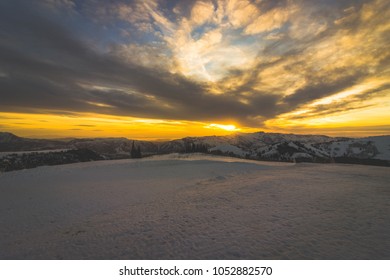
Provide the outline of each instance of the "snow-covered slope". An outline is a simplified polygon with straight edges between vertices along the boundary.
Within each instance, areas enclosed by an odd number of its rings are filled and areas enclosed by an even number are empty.
[[[4,132],[0,132],[0,152],[7,152],[26,151],[47,150],[58,149],[62,149],[66,148],[66,142],[58,140],[36,139],[32,139],[19,137],[11,133]]]
[[[390,160],[390,136],[379,136],[375,137],[361,138],[354,139],[350,139],[342,141],[334,141],[329,145],[325,145],[325,148],[328,152],[330,156],[334,157],[341,156],[363,158],[370,158],[386,160]]]
[[[390,235],[390,222],[388,218],[390,194],[389,189],[390,174],[387,167],[348,165],[324,165],[250,161],[225,157],[182,154],[174,154],[137,160],[120,160],[93,162],[39,168],[0,174],[0,259],[390,259],[390,244],[386,241]]]
[[[177,140],[161,142],[141,141],[134,141],[136,146],[140,147],[143,155],[164,154],[182,152],[210,152],[216,154],[261,160],[288,161],[329,162],[358,163],[380,165],[390,165],[390,136],[382,136],[362,138],[349,138],[331,137],[319,135],[302,135],[259,132],[255,133],[237,133],[225,136],[189,137]],[[133,141],[125,138],[74,139],[69,141],[37,140],[18,137],[8,133],[1,133],[0,138],[0,152],[5,151],[63,149],[88,149],[108,159],[113,159],[129,157]]]
[[[344,158],[368,160],[383,160],[390,161],[390,136],[382,136],[363,138],[335,138],[317,135],[300,135],[288,134],[266,133],[261,132],[249,134],[236,134],[224,137],[203,137],[190,139],[195,143],[203,143],[208,145],[210,151],[214,152],[219,151],[228,155],[233,154],[237,156],[255,159],[276,160],[286,160],[288,161],[296,159],[307,160],[315,160],[325,162],[330,162],[338,158]]]

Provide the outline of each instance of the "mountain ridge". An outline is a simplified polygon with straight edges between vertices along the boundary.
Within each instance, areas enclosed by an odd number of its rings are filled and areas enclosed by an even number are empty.
[[[165,141],[152,141],[134,140],[121,137],[115,138],[85,138],[64,140],[42,139],[33,139],[20,137],[8,132],[0,132],[0,159],[2,154],[8,155],[14,153],[20,154],[36,152],[56,152],[52,150],[80,150],[85,151],[89,150],[97,155],[90,158],[112,159],[129,158],[133,142],[141,149],[143,156],[174,153],[182,153],[205,152],[213,154],[257,160],[270,161],[305,162],[313,162],[328,163],[332,162],[349,163],[354,163],[390,166],[390,135],[364,137],[360,138],[340,137],[331,137],[326,135],[269,133],[260,131],[253,133],[235,133],[230,135],[220,136],[184,137],[180,139]]]

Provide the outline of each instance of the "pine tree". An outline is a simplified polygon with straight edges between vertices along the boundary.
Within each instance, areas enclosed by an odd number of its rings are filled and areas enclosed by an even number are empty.
[[[131,156],[131,158],[136,158],[137,154],[137,151],[135,147],[135,141],[133,141],[130,154]]]
[[[137,158],[142,158],[141,150],[140,146],[138,146],[137,151]]]

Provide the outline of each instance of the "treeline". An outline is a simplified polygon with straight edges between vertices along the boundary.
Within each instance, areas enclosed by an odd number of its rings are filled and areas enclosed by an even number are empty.
[[[209,153],[207,145],[203,144],[187,143],[185,143],[184,146],[184,153]]]
[[[386,160],[374,159],[366,159],[347,157],[335,157],[334,160],[335,163],[354,164],[368,165],[383,166],[390,166],[390,161]]]
[[[142,155],[140,146],[136,147],[135,145],[135,141],[133,141],[130,154],[131,158],[142,158]]]
[[[99,160],[103,160],[104,158],[98,154],[88,149],[77,149],[73,150],[64,151],[56,152],[38,152],[18,154],[10,154],[1,158],[0,159],[0,171],[3,172],[26,169],[34,168],[40,166],[46,166],[66,164],[81,162],[95,161]]]

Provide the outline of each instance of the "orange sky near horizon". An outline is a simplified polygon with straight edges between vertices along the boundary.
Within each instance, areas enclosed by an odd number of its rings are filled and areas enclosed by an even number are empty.
[[[276,120],[274,125],[270,122],[269,126],[275,129],[267,129],[244,127],[240,127],[235,124],[228,123],[222,124],[210,124],[198,122],[178,121],[131,118],[125,117],[82,114],[84,115],[61,115],[33,114],[9,113],[0,113],[0,119],[7,120],[0,125],[1,131],[11,132],[21,137],[40,138],[54,139],[59,138],[93,138],[116,137],[124,137],[129,139],[146,140],[154,141],[157,140],[170,140],[191,137],[209,136],[214,135],[219,136],[228,135],[236,132],[245,133],[250,133],[262,131],[272,133],[319,134],[331,136],[358,137],[384,135],[388,132],[389,126],[386,118],[382,118],[382,122],[375,121],[373,124],[368,119],[365,126],[358,125],[352,126],[344,126],[339,123],[334,126],[327,124],[291,124],[284,126],[278,125]]]

